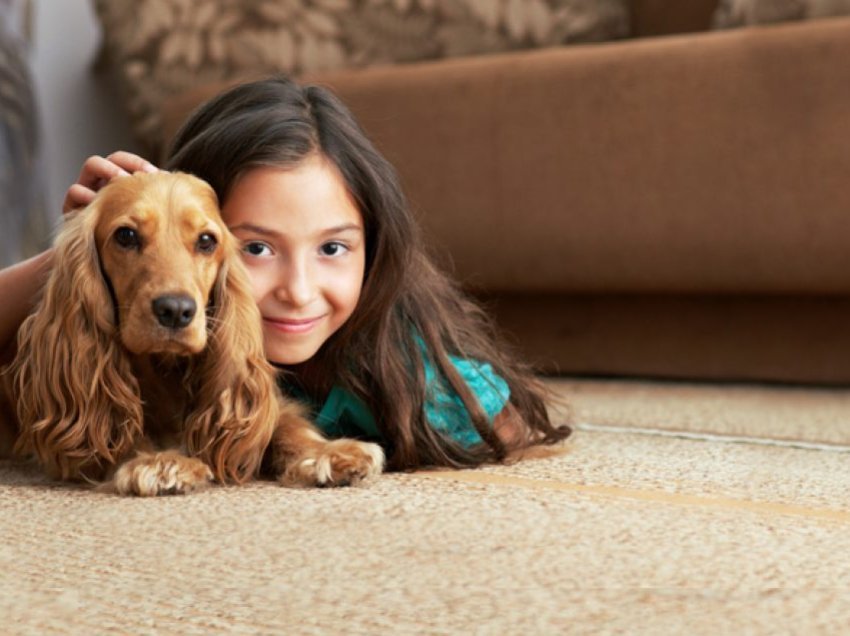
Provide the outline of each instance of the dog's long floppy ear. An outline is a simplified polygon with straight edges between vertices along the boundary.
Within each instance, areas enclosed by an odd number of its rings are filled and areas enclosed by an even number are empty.
[[[220,268],[210,304],[208,345],[198,364],[192,371],[196,407],[187,420],[187,447],[190,454],[201,457],[213,470],[218,480],[241,483],[258,472],[263,454],[270,441],[279,410],[277,389],[274,380],[274,370],[265,358],[260,314],[250,293],[248,280],[233,241],[229,239],[224,247],[228,252]]]
[[[97,479],[131,449],[142,428],[142,413],[137,384],[116,334],[113,303],[100,267],[95,240],[95,229],[103,196],[70,218],[56,240],[53,266],[41,298],[34,312],[23,324],[18,335],[18,350],[13,366],[21,433],[18,443],[19,452],[32,452],[50,472],[65,479],[80,477]]]

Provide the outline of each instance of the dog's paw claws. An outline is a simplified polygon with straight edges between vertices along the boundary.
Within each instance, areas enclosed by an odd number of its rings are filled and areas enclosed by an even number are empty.
[[[112,485],[114,491],[121,495],[154,496],[185,494],[205,487],[213,483],[214,477],[209,467],[199,459],[185,456],[173,451],[151,454],[142,452],[135,458],[121,465],[113,476]]]
[[[347,439],[341,439],[328,442],[316,451],[290,462],[286,469],[277,479],[281,484],[291,487],[330,487],[353,486],[369,482],[382,473],[384,465],[384,453],[379,445]]]

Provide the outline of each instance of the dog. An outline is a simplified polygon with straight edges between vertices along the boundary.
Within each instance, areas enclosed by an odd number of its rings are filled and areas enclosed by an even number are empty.
[[[261,317],[253,299],[236,240],[221,220],[216,194],[207,183],[189,174],[161,172],[120,177],[103,187],[90,205],[69,215],[55,242],[53,266],[37,306],[19,330],[16,354],[2,374],[1,424],[16,437],[15,452],[33,456],[53,478],[88,481],[123,495],[149,496],[188,493],[212,482],[241,483],[258,475],[264,465],[285,486],[329,486],[353,484],[379,475],[385,458],[379,445],[349,439],[327,440],[307,418],[301,405],[279,393],[273,366],[264,358]]]

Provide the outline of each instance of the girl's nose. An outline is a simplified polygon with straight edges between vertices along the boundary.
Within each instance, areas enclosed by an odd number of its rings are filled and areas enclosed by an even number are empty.
[[[283,271],[276,290],[276,294],[279,300],[295,306],[305,306],[315,299],[316,288],[308,267],[304,264],[292,263]]]

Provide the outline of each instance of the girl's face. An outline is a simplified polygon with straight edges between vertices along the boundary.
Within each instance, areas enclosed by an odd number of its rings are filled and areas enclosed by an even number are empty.
[[[243,258],[263,320],[265,356],[272,362],[289,365],[304,362],[311,358],[328,338],[341,327],[352,314],[360,297],[365,269],[365,242],[362,216],[346,189],[342,176],[332,162],[318,153],[307,158],[294,168],[261,167],[250,170],[235,183],[223,206],[223,218],[242,245]]]

